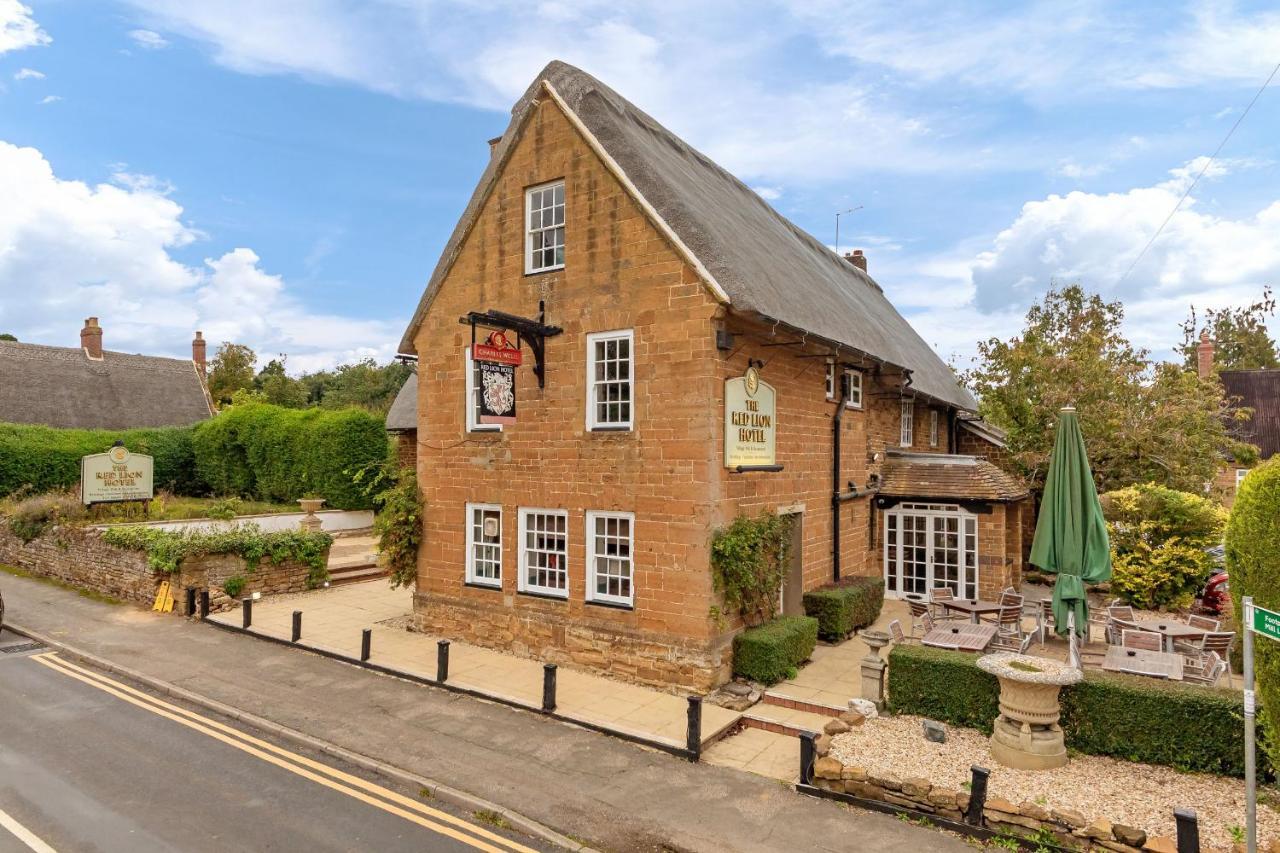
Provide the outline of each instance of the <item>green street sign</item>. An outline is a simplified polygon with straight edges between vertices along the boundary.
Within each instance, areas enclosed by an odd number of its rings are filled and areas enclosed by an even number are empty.
[[[1252,616],[1250,627],[1255,633],[1268,637],[1274,640],[1280,640],[1280,614],[1262,608],[1255,605],[1251,609]]]

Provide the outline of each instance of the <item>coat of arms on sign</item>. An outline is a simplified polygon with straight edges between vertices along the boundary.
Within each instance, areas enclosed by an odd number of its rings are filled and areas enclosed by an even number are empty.
[[[472,349],[472,358],[478,375],[479,405],[479,422],[486,424],[511,424],[516,422],[516,368],[522,363],[522,355],[519,346],[511,342],[502,331],[492,331],[484,343],[474,343]]]

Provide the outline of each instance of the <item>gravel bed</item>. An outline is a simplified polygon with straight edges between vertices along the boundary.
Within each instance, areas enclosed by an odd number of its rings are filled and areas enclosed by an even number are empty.
[[[1202,843],[1209,847],[1231,848],[1230,826],[1244,826],[1245,798],[1243,780],[1204,774],[1183,773],[1167,767],[1123,761],[1104,757],[1073,755],[1067,767],[1046,771],[1020,771],[998,765],[989,754],[988,737],[974,730],[947,726],[947,742],[939,745],[923,738],[921,716],[878,717],[832,739],[831,755],[844,763],[893,774],[900,779],[916,776],[927,779],[937,786],[960,791],[970,779],[970,767],[975,764],[991,769],[988,793],[1017,804],[1030,800],[1049,807],[1075,808],[1091,820],[1100,817],[1143,829],[1151,835],[1176,836],[1173,812],[1176,807],[1192,807],[1199,817]],[[1280,813],[1260,802],[1257,810],[1259,849],[1280,838]]]

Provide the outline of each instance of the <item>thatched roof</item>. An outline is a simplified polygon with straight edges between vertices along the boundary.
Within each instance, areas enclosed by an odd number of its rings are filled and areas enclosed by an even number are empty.
[[[417,392],[418,378],[415,371],[406,380],[393,402],[386,416],[386,429],[392,433],[418,429],[417,412]]]
[[[879,494],[883,496],[964,500],[1014,501],[1028,497],[1029,489],[1015,478],[984,459],[972,456],[916,453],[891,450],[887,452],[882,471]]]

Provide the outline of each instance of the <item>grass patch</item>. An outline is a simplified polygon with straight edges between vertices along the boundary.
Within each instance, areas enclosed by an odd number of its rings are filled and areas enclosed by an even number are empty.
[[[511,825],[499,812],[492,810],[486,809],[473,812],[473,816],[476,820],[500,829],[510,829]]]
[[[235,498],[192,497],[162,494],[150,501],[145,516],[139,504],[116,504],[101,505],[94,508],[95,522],[127,521],[187,520],[211,518],[226,518],[245,515],[263,515],[301,512],[297,503],[291,504]]]
[[[121,605],[125,602],[112,596],[58,579],[33,573],[23,569],[0,563],[0,571],[18,577],[24,578],[69,591],[91,600],[110,605]]]

